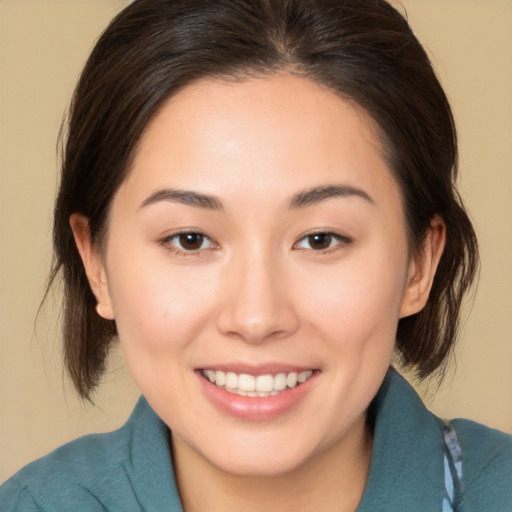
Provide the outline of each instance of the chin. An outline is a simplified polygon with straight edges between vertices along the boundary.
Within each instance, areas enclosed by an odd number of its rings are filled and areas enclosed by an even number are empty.
[[[286,454],[278,454],[260,453],[258,457],[254,456],[250,457],[231,457],[227,459],[218,460],[209,462],[222,472],[241,478],[273,478],[287,475],[299,470],[310,458],[305,456]]]
[[[224,473],[239,477],[256,477],[260,478],[284,476],[298,470],[322,450],[312,445],[308,447],[307,437],[297,436],[294,428],[294,432],[284,432],[247,433],[240,435],[233,434],[226,439],[216,436],[211,442],[201,446],[188,446],[194,451],[196,456],[210,466]]]

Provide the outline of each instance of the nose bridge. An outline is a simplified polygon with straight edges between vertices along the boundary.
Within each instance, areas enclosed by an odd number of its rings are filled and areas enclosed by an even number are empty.
[[[284,262],[268,248],[260,244],[252,244],[244,250],[234,254],[227,269],[227,282],[225,299],[219,317],[219,328],[225,334],[238,337],[248,342],[257,343],[263,341],[271,336],[284,336],[293,332],[298,327],[298,318],[296,314],[292,298],[287,290],[283,273],[284,267]]]

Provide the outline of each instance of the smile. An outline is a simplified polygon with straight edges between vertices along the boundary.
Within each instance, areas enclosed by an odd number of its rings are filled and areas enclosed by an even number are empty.
[[[255,397],[265,397],[277,395],[286,390],[295,388],[309,379],[313,374],[312,370],[303,371],[299,373],[295,372],[285,373],[270,374],[255,376],[247,374],[241,373],[219,371],[205,369],[200,372],[206,379],[217,387],[223,389],[227,392],[242,396]]]

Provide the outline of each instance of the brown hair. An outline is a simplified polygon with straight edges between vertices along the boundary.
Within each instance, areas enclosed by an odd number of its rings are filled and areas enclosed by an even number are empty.
[[[479,262],[475,234],[454,185],[457,173],[457,141],[451,109],[426,54],[402,15],[383,0],[136,0],[115,18],[97,42],[78,82],[69,113],[63,156],[61,183],[55,209],[54,232],[55,259],[49,285],[62,270],[64,283],[64,346],[67,367],[78,392],[87,399],[100,379],[109,347],[116,334],[115,322],[100,318],[69,225],[70,214],[80,212],[89,219],[92,240],[99,244],[106,229],[109,206],[118,187],[124,180],[143,130],[166,98],[197,79],[212,76],[240,79],[283,71],[306,77],[329,88],[364,108],[376,123],[382,136],[385,156],[403,194],[411,252],[417,254],[434,214],[440,215],[446,224],[447,242],[425,310],[399,321],[396,348],[404,365],[414,367],[421,379],[441,368],[454,344],[462,299],[472,282]]]

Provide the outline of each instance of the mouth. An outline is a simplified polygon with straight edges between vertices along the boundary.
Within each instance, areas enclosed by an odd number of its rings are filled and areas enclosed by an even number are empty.
[[[298,387],[310,379],[314,375],[315,370],[307,370],[299,372],[294,372],[258,375],[256,376],[244,373],[236,373],[231,371],[225,372],[220,370],[204,369],[199,373],[212,384],[226,392],[245,397],[259,397],[263,398],[271,396],[275,396],[287,391]]]

